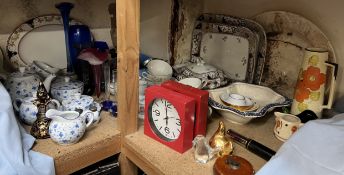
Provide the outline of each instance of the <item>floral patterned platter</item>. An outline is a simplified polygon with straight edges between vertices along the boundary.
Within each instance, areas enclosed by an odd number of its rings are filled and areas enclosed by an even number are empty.
[[[197,62],[199,57],[200,57],[206,62],[224,71],[231,80],[253,83],[255,65],[257,53],[257,45],[258,41],[254,33],[248,29],[243,27],[231,26],[223,24],[201,22],[197,20],[193,34],[191,57],[191,62]]]
[[[66,49],[64,37],[63,23],[60,15],[46,15],[44,16],[40,16],[29,20],[22,24],[17,28],[14,31],[9,37],[7,43],[7,48],[6,46],[8,57],[10,62],[14,68],[18,68],[21,66],[26,66],[30,64],[35,60],[42,61],[50,64],[51,66],[59,68],[65,68],[67,64],[66,53]],[[81,24],[81,23],[71,19],[70,24]]]
[[[258,52],[256,65],[254,79],[254,84],[260,84],[263,71],[265,63],[266,50],[267,44],[266,37],[264,29],[261,25],[254,21],[249,19],[246,19],[228,15],[216,14],[209,14],[205,13],[207,14],[202,14],[197,20],[212,23],[219,23],[228,25],[233,26],[237,26],[244,27],[252,31],[257,36],[258,40]]]
[[[265,12],[254,17],[253,19],[262,25],[266,32],[268,43],[266,59],[266,63],[261,84],[269,87],[281,94],[290,98],[293,98],[294,90],[295,89],[298,76],[302,63],[305,48],[312,47],[319,47],[328,49],[329,53],[329,61],[335,64],[336,60],[335,53],[331,44],[322,31],[310,21],[301,16],[289,12],[279,11],[271,11],[269,12]],[[331,81],[331,76],[327,76],[327,81]],[[331,75],[329,72],[327,75]]]
[[[239,124],[245,124],[254,118],[263,117],[266,113],[271,111],[277,107],[288,106],[291,104],[292,100],[281,95],[277,93],[271,89],[267,87],[256,85],[244,83],[237,82],[225,87],[213,90],[209,90],[209,105],[219,112],[225,119],[231,122]],[[231,107],[224,104],[220,98],[220,95],[224,93],[229,93],[227,94],[233,93],[242,95],[255,101],[256,105],[259,106],[257,110],[253,111],[241,111],[237,109]]]

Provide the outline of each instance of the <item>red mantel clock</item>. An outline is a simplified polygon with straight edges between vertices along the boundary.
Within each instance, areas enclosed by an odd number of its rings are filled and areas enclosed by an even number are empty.
[[[156,140],[181,153],[183,153],[187,150],[192,147],[193,133],[194,124],[195,106],[195,100],[187,96],[160,86],[151,86],[146,89],[145,94],[145,106],[144,129],[144,134]]]

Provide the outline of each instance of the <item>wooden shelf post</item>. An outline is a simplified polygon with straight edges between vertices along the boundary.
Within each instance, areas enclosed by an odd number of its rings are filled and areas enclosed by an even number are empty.
[[[117,61],[118,99],[118,112],[119,122],[122,140],[127,135],[137,131],[138,100],[138,87],[139,55],[139,34],[140,0],[116,0],[116,14],[117,36],[117,54],[118,58]],[[129,174],[127,175],[137,174],[137,167],[122,153],[120,157],[121,174]],[[121,146],[123,149],[123,144]]]

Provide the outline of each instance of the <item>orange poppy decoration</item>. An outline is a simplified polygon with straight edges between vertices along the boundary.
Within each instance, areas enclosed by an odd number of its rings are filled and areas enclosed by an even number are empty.
[[[303,81],[301,80],[299,81],[298,81],[295,93],[295,97],[296,101],[301,102],[302,102],[306,99],[308,99],[310,94],[310,90],[307,89]]]
[[[324,73],[321,73],[319,68],[313,66],[309,66],[308,69],[303,72],[303,79],[304,85],[306,88],[310,88],[313,92],[314,91],[319,89],[321,85],[325,83],[326,77]]]

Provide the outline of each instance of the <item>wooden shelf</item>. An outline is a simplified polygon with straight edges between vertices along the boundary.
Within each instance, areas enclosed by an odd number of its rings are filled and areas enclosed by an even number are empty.
[[[212,174],[213,170],[214,159],[206,164],[199,164],[194,161],[193,152],[193,148],[182,154],[181,154],[150,138],[143,133],[143,128],[142,124],[138,131],[132,134],[126,136],[123,142],[122,152],[134,163],[142,169],[148,174],[208,174]],[[277,151],[283,142],[280,141],[273,136],[274,118],[270,113],[270,115],[253,121],[246,125],[240,125],[231,123],[220,117],[216,117],[208,123],[207,134],[208,140],[217,129],[219,120],[225,121],[226,130],[230,128],[267,146]],[[256,171],[257,171],[267,162],[239,145],[234,143],[234,154],[245,158],[251,163]]]
[[[113,117],[107,112],[101,112],[101,120],[97,125],[93,126],[87,130],[85,134],[80,141],[75,144],[66,146],[62,146],[57,144],[50,139],[37,139],[35,145],[33,146],[33,150],[50,156],[54,158],[55,168],[56,174],[69,174],[104,159],[108,157],[116,154],[120,152],[121,144],[120,140],[121,140],[120,132],[117,125],[118,119]]]

